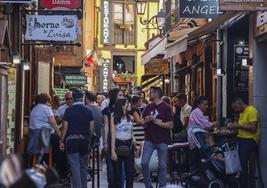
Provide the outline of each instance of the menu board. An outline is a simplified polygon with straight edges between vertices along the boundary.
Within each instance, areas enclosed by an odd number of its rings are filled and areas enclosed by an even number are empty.
[[[248,45],[234,45],[234,89],[238,91],[247,91],[248,89],[249,68],[247,65],[243,65],[242,62],[247,60],[248,62],[249,56],[249,50]]]

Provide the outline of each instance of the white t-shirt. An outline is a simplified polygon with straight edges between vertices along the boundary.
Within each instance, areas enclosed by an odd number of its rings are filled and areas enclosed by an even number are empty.
[[[44,127],[48,127],[51,128],[51,125],[49,123],[49,117],[54,116],[54,114],[51,108],[51,107],[48,106],[44,104],[37,104],[32,110],[30,116],[30,129],[40,129]]]
[[[188,118],[187,117],[189,118],[191,113],[192,107],[190,105],[186,104],[181,108],[180,117],[180,119],[183,125],[185,125],[184,118]]]
[[[120,123],[116,124],[115,127],[115,138],[120,139],[131,139],[132,137],[133,124],[130,120],[129,122],[126,118],[122,118],[124,119],[121,119]]]
[[[55,112],[55,116],[56,116],[60,118],[60,120],[63,120],[64,115],[66,110],[69,106],[67,104],[63,104],[65,105],[60,106],[58,110]]]

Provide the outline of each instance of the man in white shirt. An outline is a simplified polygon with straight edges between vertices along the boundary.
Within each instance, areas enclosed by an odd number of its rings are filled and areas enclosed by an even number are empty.
[[[184,141],[188,140],[187,139],[187,128],[189,123],[189,119],[191,112],[192,108],[187,102],[187,96],[184,94],[178,94],[176,97],[177,101],[177,105],[181,107],[180,115],[180,119],[183,127],[182,128],[181,132],[174,136],[179,140]]]
[[[185,94],[178,94],[176,98],[177,98],[177,102],[180,107],[181,105],[180,119],[182,123],[184,128],[187,128],[188,127],[189,119],[191,112],[192,108],[187,102],[187,98]]]
[[[60,125],[63,119],[65,112],[68,107],[72,106],[74,102],[73,97],[73,95],[71,91],[68,91],[65,95],[65,99],[66,103],[64,105],[60,106],[58,110],[55,113],[55,117],[58,124]]]

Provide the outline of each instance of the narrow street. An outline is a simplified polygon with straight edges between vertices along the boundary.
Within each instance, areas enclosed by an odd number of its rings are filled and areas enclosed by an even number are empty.
[[[156,179],[160,188],[167,188],[170,182],[175,182],[174,188],[263,188],[267,186],[267,84],[267,0],[0,0],[0,188],[42,188],[67,183],[74,188],[119,188],[125,185],[130,188],[156,187]],[[100,159],[106,161],[100,171],[100,187],[88,180],[96,162],[92,160]],[[152,175],[153,182],[137,182],[142,179],[148,180]],[[108,176],[110,185],[106,182]]]

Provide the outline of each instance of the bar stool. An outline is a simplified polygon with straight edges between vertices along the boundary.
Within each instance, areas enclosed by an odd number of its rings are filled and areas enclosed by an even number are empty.
[[[176,143],[172,145],[169,146],[169,170],[171,178],[171,183],[173,184],[178,183],[176,184],[182,183],[183,178],[189,173],[190,169],[190,156],[189,143],[187,142],[183,142],[181,143]]]
[[[250,158],[248,164],[248,169],[249,183],[250,187],[252,186],[254,188],[255,186],[255,181],[259,181],[259,188],[264,188],[264,183],[262,178],[260,165],[259,156],[259,151],[257,147],[254,152],[251,153]],[[256,170],[255,168],[252,168],[256,166]]]

